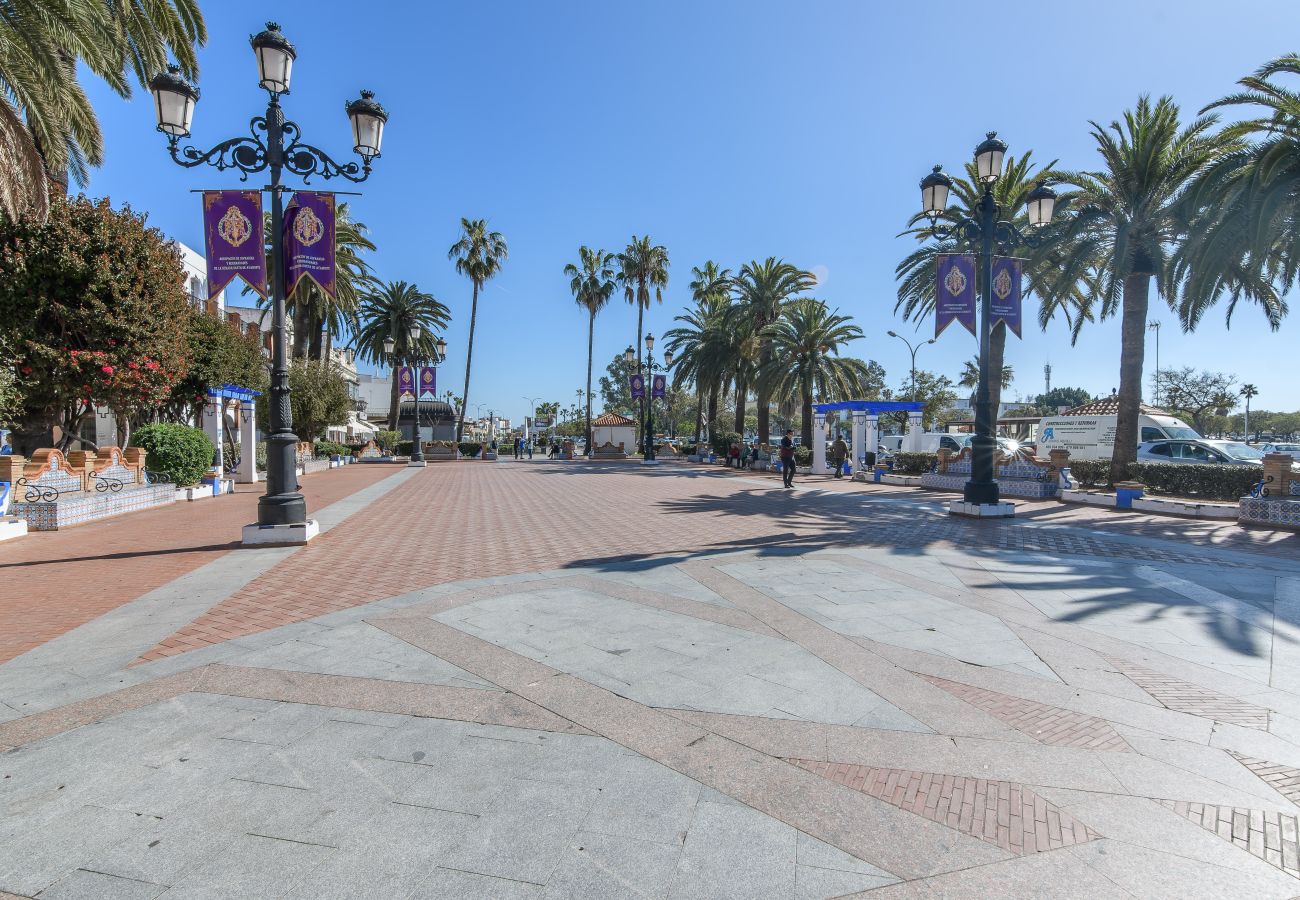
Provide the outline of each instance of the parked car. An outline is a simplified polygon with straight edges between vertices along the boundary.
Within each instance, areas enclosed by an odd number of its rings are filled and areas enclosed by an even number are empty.
[[[1259,450],[1243,443],[1234,441],[1202,439],[1198,440],[1161,440],[1142,443],[1138,448],[1137,462],[1144,463],[1260,465],[1265,454]]]
[[[1265,453],[1276,453],[1289,454],[1295,457],[1300,457],[1300,443],[1265,443],[1258,448]]]

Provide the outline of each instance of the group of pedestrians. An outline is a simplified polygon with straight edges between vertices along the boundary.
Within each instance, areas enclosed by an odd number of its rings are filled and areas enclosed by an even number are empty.
[[[521,437],[514,438],[514,459],[533,458],[533,443],[531,439],[525,439]]]
[[[795,472],[795,446],[793,430],[787,430],[781,440],[779,447],[779,457],[784,488],[792,488]],[[728,450],[726,466],[741,469],[751,467],[758,457],[759,447],[756,443],[752,445],[742,445],[734,442]],[[842,478],[845,462],[849,456],[849,448],[842,435],[838,435],[830,448],[829,460],[834,470],[835,478]]]

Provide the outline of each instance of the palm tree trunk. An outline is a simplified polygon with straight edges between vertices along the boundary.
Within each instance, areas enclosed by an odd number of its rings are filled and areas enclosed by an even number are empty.
[[[813,442],[813,418],[811,385],[805,385],[802,394],[801,413],[802,417],[801,430],[801,437],[803,445],[811,450]]]
[[[400,400],[399,399],[399,388],[396,367],[394,365],[392,373],[390,395],[390,409],[388,419],[388,430],[392,431],[397,430]]]
[[[736,420],[735,431],[743,436],[744,432],[744,425],[747,409],[747,400],[748,386],[745,378],[738,378],[736,386],[735,422]],[[765,443],[765,441],[760,440],[760,443]]]
[[[639,283],[638,292],[636,296],[638,311],[637,339],[636,343],[637,359],[637,373],[642,371],[642,337],[644,307],[641,302],[641,292],[644,288],[644,283]],[[642,453],[647,453],[646,441],[641,433],[645,429],[646,417],[646,404],[647,400],[645,395],[650,389],[650,385],[644,385],[642,397],[640,399],[640,412],[638,428],[639,437],[638,443],[642,448]]]
[[[1142,272],[1127,276],[1123,288],[1123,309],[1121,329],[1121,356],[1116,429],[1110,476],[1112,484],[1127,479],[1129,465],[1136,460],[1136,455],[1144,357],[1144,347],[1151,276]]]
[[[720,380],[714,382],[710,387],[708,401],[708,417],[706,422],[708,435],[711,439],[718,415],[719,394],[721,393],[722,385]]]
[[[695,436],[697,445],[703,440],[704,426],[704,389],[697,377],[697,410]]]
[[[770,438],[770,391],[763,379],[759,381],[756,392],[757,414],[757,435],[759,443],[768,443]],[[771,358],[771,351],[770,344],[765,341],[760,354],[760,371],[765,371],[767,364]]]
[[[591,394],[593,359],[594,326],[595,312],[591,310],[589,318],[588,362],[586,388],[586,425],[585,432],[587,453],[590,454],[592,446],[591,405]]]
[[[321,322],[316,314],[309,312],[307,326],[309,330],[307,357],[320,361],[324,360],[322,349],[323,341],[321,331]]]
[[[324,351],[321,358],[322,362],[323,363],[332,359],[332,331],[326,330],[323,336],[324,340]]]
[[[990,333],[989,354],[989,363],[991,376],[990,383],[990,401],[993,412],[995,434],[997,431],[996,423],[999,415],[1002,389],[1002,377],[1007,336],[1007,328],[1005,324],[1000,322]]]
[[[469,396],[468,391],[470,379],[470,375],[477,306],[477,297],[479,286],[477,282],[473,282],[471,317],[467,347],[467,357],[463,391],[456,435],[457,442],[463,441],[463,429],[465,412],[469,404]]]

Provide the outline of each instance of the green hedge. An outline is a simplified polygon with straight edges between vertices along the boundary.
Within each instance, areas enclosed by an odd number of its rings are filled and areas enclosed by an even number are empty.
[[[931,471],[937,463],[937,454],[921,452],[898,452],[893,455],[893,471],[898,474],[905,475],[919,475]]]
[[[1209,500],[1234,501],[1250,493],[1251,488],[1262,478],[1262,467],[1220,464],[1212,465],[1133,463],[1129,468],[1129,478],[1142,483],[1154,493],[1166,494]]]
[[[742,444],[742,436],[736,432],[726,432],[722,433],[715,433],[712,437],[710,442],[714,453],[721,458],[726,458],[728,452],[732,444]]]
[[[1108,485],[1110,478],[1110,468],[1111,464],[1109,460],[1071,460],[1069,464],[1070,473],[1075,481],[1081,486],[1087,487]]]
[[[477,457],[482,449],[483,444],[475,442],[462,442],[457,445],[458,451],[462,457],[470,458]]]
[[[314,443],[314,452],[316,458],[328,458],[334,455],[342,456],[351,454],[351,449],[344,445],[325,440],[319,440]]]
[[[162,480],[183,487],[197,484],[210,469],[215,459],[215,448],[202,429],[177,424],[159,423],[139,427],[131,436],[132,443],[146,451],[145,468]]]
[[[812,449],[801,445],[794,448],[794,459],[796,466],[807,466],[811,465],[812,459]]]
[[[409,456],[413,449],[413,441],[409,440],[398,440],[394,446],[394,455]]]

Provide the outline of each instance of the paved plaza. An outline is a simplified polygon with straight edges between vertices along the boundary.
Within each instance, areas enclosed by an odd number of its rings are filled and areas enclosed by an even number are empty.
[[[239,526],[254,519],[255,489],[201,505],[183,504],[0,545],[0,898],[565,898],[1300,897],[1300,535],[1029,502],[1016,520],[972,521],[947,516],[942,494],[810,478],[786,492],[774,476],[679,465],[537,461],[354,466],[305,478],[304,490],[323,533],[306,548],[238,548]]]

